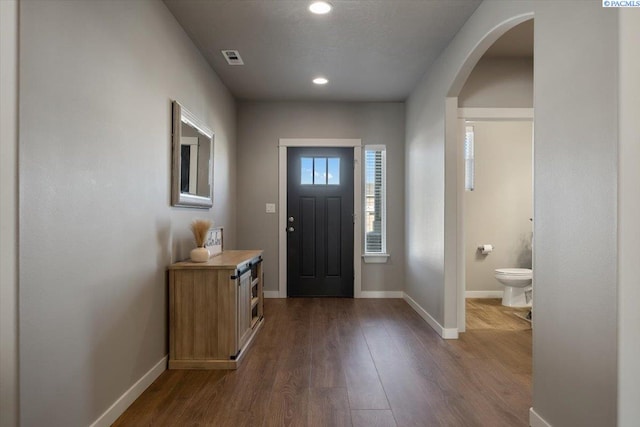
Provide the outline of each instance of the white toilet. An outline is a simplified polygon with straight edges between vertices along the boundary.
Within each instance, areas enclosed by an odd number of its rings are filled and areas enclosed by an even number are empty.
[[[523,268],[506,268],[495,270],[495,277],[500,283],[504,285],[505,289],[503,294],[502,305],[512,307],[531,307],[531,298],[532,270]]]

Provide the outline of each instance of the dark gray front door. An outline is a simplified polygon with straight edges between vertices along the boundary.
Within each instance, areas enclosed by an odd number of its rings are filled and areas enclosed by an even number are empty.
[[[354,193],[353,170],[353,148],[323,148],[309,147],[299,148],[289,147],[287,151],[288,158],[287,169],[288,173],[287,196],[288,201],[287,222],[288,243],[287,248],[287,296],[329,296],[352,297],[354,280],[353,257],[354,244],[353,237],[353,203]]]

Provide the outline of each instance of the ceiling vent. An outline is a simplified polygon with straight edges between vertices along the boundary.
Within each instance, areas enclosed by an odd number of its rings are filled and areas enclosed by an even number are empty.
[[[229,65],[244,65],[244,63],[240,56],[238,51],[236,50],[223,50],[221,51],[226,60]]]

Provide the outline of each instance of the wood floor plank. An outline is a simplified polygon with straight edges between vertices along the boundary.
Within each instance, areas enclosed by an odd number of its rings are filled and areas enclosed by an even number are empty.
[[[467,320],[466,325],[467,330],[488,329],[493,330],[497,329],[502,330],[530,330],[532,325],[520,316],[525,316],[528,312],[530,308],[503,307],[500,299],[487,298],[489,299],[466,299]]]
[[[311,310],[311,387],[322,388],[327,388],[332,387],[341,388],[346,387],[346,381],[339,349],[342,344],[338,335],[338,329],[337,306],[340,300],[334,299],[317,299]]]
[[[376,366],[383,386],[398,426],[441,426],[434,409],[431,405],[432,393],[438,394],[438,390],[418,375],[413,366],[405,364],[404,349],[394,346],[391,342],[391,336],[385,325],[385,318],[388,314],[387,307],[379,305],[377,301],[367,305],[367,313],[359,306],[356,312],[364,321],[363,331]]]
[[[338,312],[337,316],[339,320],[338,329],[340,340],[339,352],[342,362],[342,367],[345,377],[351,409],[389,409],[388,401],[380,380],[368,346],[359,324],[354,308],[354,304],[344,304],[343,309]]]
[[[268,409],[262,426],[266,427],[299,426],[308,426],[309,398],[310,388],[294,389],[285,388],[277,391],[272,394]]]
[[[351,413],[353,427],[397,427],[396,423],[391,410],[352,410]]]
[[[310,388],[309,404],[308,425],[316,427],[352,427],[351,416],[346,388]]]

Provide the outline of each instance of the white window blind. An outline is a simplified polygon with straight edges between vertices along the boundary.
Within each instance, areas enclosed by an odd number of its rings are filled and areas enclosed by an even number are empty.
[[[385,146],[365,146],[365,192],[364,215],[365,237],[365,254],[381,254],[386,253],[386,150]]]
[[[473,191],[475,183],[474,180],[475,171],[474,148],[474,130],[473,126],[466,126],[465,129],[464,152],[465,172],[465,190],[469,191]]]

